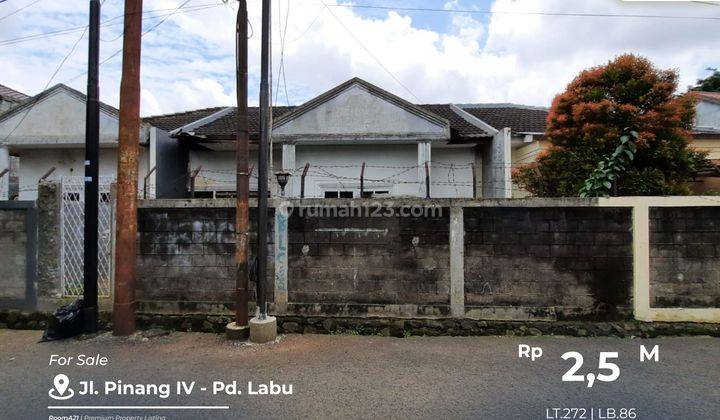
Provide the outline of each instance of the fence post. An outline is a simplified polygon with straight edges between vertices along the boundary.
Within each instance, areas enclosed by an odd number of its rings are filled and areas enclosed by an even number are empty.
[[[426,198],[429,199],[430,197],[430,176],[429,165],[427,161],[426,161],[424,165],[425,167],[425,174],[426,194]]]
[[[61,214],[62,198],[61,182],[43,182],[38,187],[38,197],[37,202],[38,216],[37,287],[38,311],[50,311],[56,309],[55,299],[62,296],[62,218]]]
[[[472,198],[475,199],[477,198],[477,175],[476,168],[474,163],[471,163],[472,177]]]
[[[364,182],[365,164],[366,166],[365,162],[362,162],[361,172],[360,177],[360,198],[363,198],[364,190]]]
[[[151,170],[147,173],[143,180],[143,199],[147,199],[147,194],[148,184],[147,186],[148,179],[156,169],[156,166],[153,166]]]
[[[462,207],[450,207],[450,213],[449,236],[450,240],[449,244],[450,260],[450,303],[452,316],[458,318],[465,316],[464,289],[464,213]]]
[[[198,166],[190,175],[191,179],[190,180],[191,186],[190,184],[191,194],[191,198],[195,198],[195,180],[197,176],[202,168],[202,166]]]
[[[309,163],[306,163],[301,176],[301,189],[300,198],[304,198],[305,194],[305,180],[309,167]]]

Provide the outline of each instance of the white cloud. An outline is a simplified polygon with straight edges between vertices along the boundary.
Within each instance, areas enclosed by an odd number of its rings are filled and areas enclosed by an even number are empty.
[[[333,7],[326,11],[321,3],[311,4],[275,0],[274,5],[274,69],[277,74],[280,48],[278,7],[290,9],[284,56],[288,94],[292,103],[302,102],[353,76],[361,77],[405,98],[421,102],[514,102],[545,106],[583,68],[603,63],[620,53],[629,52],[644,54],[662,68],[679,68],[683,87],[703,75],[704,67],[720,63],[718,21],[569,17],[495,13],[486,24],[479,15],[455,14],[443,31],[418,27],[409,16],[390,11],[381,18],[363,17],[353,8]],[[225,5],[173,15],[143,38],[142,111],[144,115],[235,103],[234,47],[235,1]],[[0,82],[32,94],[39,91],[80,33],[71,34],[0,47],[3,69]],[[612,0],[587,0],[579,3],[562,0],[496,0],[491,9],[497,12],[582,12],[720,16],[715,7],[699,4],[630,4]],[[40,2],[0,24],[0,40],[86,24],[85,2]],[[249,41],[250,104],[256,104],[259,79],[260,1],[250,1],[249,17],[255,33]],[[101,67],[101,99],[117,106],[121,59],[119,55]],[[64,81],[84,72],[87,42],[85,38],[55,80]],[[121,48],[121,26],[103,27],[101,51],[101,59]],[[177,0],[146,0],[145,10],[170,9],[182,4]],[[123,14],[121,0],[106,0],[103,19]],[[84,76],[71,81],[72,86],[84,91]],[[394,76],[385,71],[364,48],[367,48]],[[146,30],[162,18],[145,20]],[[286,103],[282,87],[277,102]],[[348,33],[343,24],[362,42],[362,46]],[[455,2],[447,2],[446,8],[461,7]],[[187,6],[210,4],[195,0]],[[171,10],[163,10],[154,15],[168,14]],[[395,78],[412,91],[411,95]]]

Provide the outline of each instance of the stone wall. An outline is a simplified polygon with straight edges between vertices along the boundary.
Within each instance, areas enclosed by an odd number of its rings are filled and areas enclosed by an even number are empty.
[[[0,299],[24,299],[26,288],[27,231],[26,209],[9,209],[1,208],[0,213],[0,257]]]
[[[665,307],[672,308],[682,307],[689,308],[720,308],[720,207],[689,207],[683,208],[657,207],[650,209],[650,307],[659,308]]]
[[[36,309],[37,253],[37,210],[33,201],[0,201],[0,309]]]
[[[318,217],[300,214],[300,209],[293,209],[289,222],[288,235],[288,294],[290,303],[303,303],[393,305],[449,305],[449,210],[444,208],[440,214],[433,217]]]
[[[466,208],[464,212],[465,244],[464,286],[466,310],[475,311],[491,308],[507,312],[507,308],[526,308],[530,315],[553,318],[590,317],[617,318],[627,316],[631,311],[632,257],[631,217],[628,209],[588,208]]]
[[[233,310],[235,287],[235,209],[228,207],[212,207],[212,200],[193,200],[194,203],[211,204],[188,208],[140,208],[138,215],[138,263],[136,296],[140,304],[140,310],[166,312],[224,312]],[[269,218],[270,228],[268,238],[269,253],[267,278],[268,300],[272,302],[274,271],[272,217]],[[254,253],[257,238],[255,232],[257,211],[251,208],[250,217],[252,230],[250,240],[251,253]],[[255,284],[250,283],[250,299],[255,300]]]

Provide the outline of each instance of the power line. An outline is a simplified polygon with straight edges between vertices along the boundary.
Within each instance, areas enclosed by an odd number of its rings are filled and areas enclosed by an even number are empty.
[[[12,45],[18,43],[57,36],[81,31],[88,27],[85,25],[58,30],[24,36],[10,39],[0,40],[0,46]],[[189,13],[209,9],[221,6],[225,3],[209,3],[211,4],[197,5],[186,7],[181,10],[175,11],[177,8],[169,8],[144,11],[142,14],[147,14],[162,11],[173,10],[174,12],[163,14],[148,16],[143,17],[143,20],[155,19],[169,16],[180,13]],[[124,14],[107,19],[100,27],[120,26],[124,24],[123,22],[109,23],[125,16]]]
[[[20,12],[21,11],[26,9],[37,3],[42,0],[36,0],[32,2],[8,14],[4,16],[0,17],[0,21],[1,21]]]
[[[362,42],[328,6],[328,5],[323,2],[328,11],[358,44],[372,57],[383,70],[387,73],[402,87],[413,97],[419,102],[421,102],[421,100],[404,84],[373,54]]]
[[[327,7],[335,7],[365,9],[375,9],[393,11],[420,12],[457,13],[495,15],[526,15],[549,16],[582,17],[623,18],[639,18],[662,19],[691,20],[720,20],[720,16],[662,15],[628,14],[600,13],[560,12],[535,12],[513,11],[478,10],[466,9],[450,9],[430,8],[416,7],[386,6],[355,4],[338,4],[324,5]],[[304,3],[307,4],[318,4],[316,3]]]
[[[289,17],[290,7],[290,1],[288,0],[285,17],[284,30],[279,24],[280,40],[281,45],[280,58],[277,86],[276,90],[274,103],[276,104],[278,98],[281,78],[282,78],[287,105],[290,106],[289,96],[288,94],[285,68],[284,63],[284,56],[285,42]],[[278,1],[279,18],[282,19],[281,1]]]
[[[175,13],[169,13],[166,17],[156,24],[141,34],[141,37],[144,36],[158,28],[161,25]],[[101,66],[109,61],[118,55],[122,52],[122,48],[120,48],[104,59],[98,64]],[[85,71],[63,82],[65,84],[67,84],[74,80],[88,73]],[[175,9],[178,10],[185,4],[192,0],[187,0],[179,7]],[[221,7],[222,3],[216,5]]]
[[[88,26],[73,45],[70,50],[63,58],[45,85],[43,91],[47,90],[53,80],[57,75],[68,59],[74,52],[76,48],[85,35],[89,26]],[[21,118],[11,131],[5,137],[1,143],[5,143],[24,121],[28,115],[32,110],[38,102],[38,100],[30,105]]]

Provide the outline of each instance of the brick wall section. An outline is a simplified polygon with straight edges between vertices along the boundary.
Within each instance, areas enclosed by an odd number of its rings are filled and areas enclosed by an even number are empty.
[[[651,307],[682,307],[691,308],[720,307],[720,207],[689,207],[685,208],[650,208],[650,299]]]
[[[231,309],[235,291],[235,265],[234,261],[235,243],[235,208],[211,208],[195,207],[191,208],[139,208],[138,233],[139,244],[137,298],[141,301],[161,301],[226,303]],[[274,271],[272,217],[269,218],[270,226],[268,240],[269,248],[267,280],[268,300],[272,302]],[[251,209],[251,252],[253,256],[257,238],[255,231],[257,211]],[[255,284],[251,282],[250,287],[251,299],[255,300]]]
[[[444,208],[438,217],[303,217],[296,208],[289,220],[288,291],[290,303],[325,303],[449,305],[449,209]]]
[[[602,208],[465,208],[464,218],[465,234],[465,301],[467,306],[497,306],[556,307],[558,317],[622,317],[630,311],[632,274],[631,210]]]
[[[26,287],[26,264],[27,244],[26,221],[26,210],[20,209],[0,209],[0,254],[0,298],[17,299],[24,299]]]

